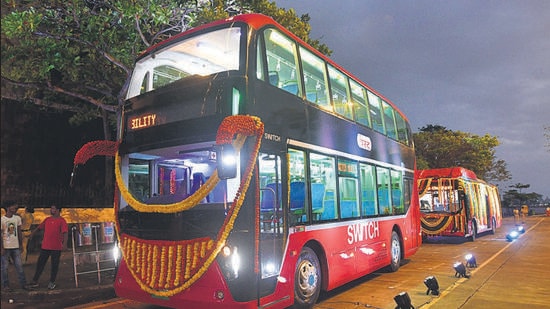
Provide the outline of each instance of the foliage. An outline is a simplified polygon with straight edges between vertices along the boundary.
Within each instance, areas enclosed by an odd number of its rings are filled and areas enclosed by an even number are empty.
[[[114,114],[122,104],[134,61],[139,54],[153,44],[193,27],[215,20],[246,12],[259,12],[270,16],[325,54],[332,52],[323,44],[309,38],[310,28],[308,14],[297,17],[295,11],[277,8],[274,2],[263,0],[99,0],[41,1],[37,0],[19,1],[2,1],[2,98],[18,101],[29,101],[41,107],[75,112],[74,122],[84,121],[100,116],[107,122],[107,117]],[[109,131],[105,125],[106,139],[110,139]]]
[[[487,181],[501,181],[510,179],[510,174],[507,169],[505,161],[497,159],[495,155],[495,147],[499,145],[498,139],[488,134],[481,136],[469,133],[458,131],[453,131],[439,125],[428,125],[420,129],[420,132],[414,134],[417,158],[417,167],[421,169],[444,168],[449,167],[460,166],[474,171],[478,177]]]
[[[528,193],[522,193],[515,190],[509,190],[504,192],[502,200],[502,205],[506,207],[511,207],[523,205],[525,204],[530,205],[534,205],[539,204],[542,200],[542,195],[534,192]]]

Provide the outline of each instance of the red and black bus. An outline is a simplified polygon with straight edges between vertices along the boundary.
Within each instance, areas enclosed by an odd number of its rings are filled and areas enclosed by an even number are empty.
[[[117,195],[115,199],[118,232],[122,257],[114,286],[118,296],[167,307],[282,308],[293,305],[307,307],[315,303],[321,290],[330,290],[384,267],[397,271],[402,260],[414,254],[421,244],[420,215],[414,175],[415,159],[411,130],[406,118],[391,102],[268,17],[257,14],[247,14],[197,27],[151,47],[138,58],[120,120],[120,137],[107,153],[116,151]]]

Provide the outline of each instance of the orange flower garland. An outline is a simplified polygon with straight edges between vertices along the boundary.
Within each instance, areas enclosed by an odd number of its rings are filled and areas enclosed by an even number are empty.
[[[123,257],[127,261],[128,269],[136,281],[143,290],[151,294],[166,297],[172,296],[188,288],[205,273],[223,247],[232,229],[245,197],[245,193],[249,187],[263,135],[263,123],[256,117],[239,115],[227,117],[219,127],[216,140],[217,144],[224,144],[233,143],[237,151],[241,149],[247,136],[255,136],[255,146],[249,157],[238,191],[215,241],[211,239],[205,238],[183,241],[176,241],[144,240],[124,234],[119,236]],[[187,210],[198,204],[216,185],[219,180],[216,170],[207,182],[193,195],[178,203],[167,205],[146,205],[136,200],[128,190],[123,180],[120,171],[120,157],[117,153],[115,157],[115,174],[119,191],[122,196],[134,209],[144,212],[154,212],[171,213]],[[175,271],[172,275],[173,263],[175,264]],[[255,199],[260,199],[257,191]],[[115,202],[115,208],[118,208],[118,202]],[[232,139],[237,135],[236,141]],[[117,229],[119,224],[117,217]]]

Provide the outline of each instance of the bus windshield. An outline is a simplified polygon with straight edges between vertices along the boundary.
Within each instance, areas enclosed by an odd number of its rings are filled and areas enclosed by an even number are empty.
[[[128,155],[128,187],[131,194],[137,199],[147,204],[155,205],[172,204],[180,202],[193,194],[206,183],[216,169],[215,151],[208,148],[198,148],[191,150],[180,150],[169,148],[157,149],[153,152],[132,153]],[[137,213],[129,206],[121,207],[120,215],[122,219],[121,228],[130,234],[151,239],[180,240],[207,236],[211,237],[215,236],[223,221],[239,187],[240,176],[225,180],[220,180],[213,190],[200,201],[197,206],[186,212],[173,214]],[[132,226],[145,219],[149,224],[133,231]]]
[[[459,194],[456,183],[459,180],[453,179],[441,178],[439,179],[432,179],[429,186],[424,191],[419,193],[420,209],[423,213],[434,212],[443,212],[452,213],[460,211]]]
[[[137,62],[133,74],[129,87],[127,98],[131,98],[167,85],[184,78],[197,75],[202,76],[233,70],[238,70],[239,63],[241,28],[237,27],[230,27],[194,36],[167,47],[151,53]]]

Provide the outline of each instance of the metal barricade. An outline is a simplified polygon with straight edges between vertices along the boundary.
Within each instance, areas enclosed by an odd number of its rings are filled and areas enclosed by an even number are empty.
[[[78,289],[79,286],[78,277],[80,275],[97,273],[97,283],[101,285],[101,273],[107,271],[116,271],[118,265],[117,244],[112,234],[111,224],[100,224],[82,223],[78,226],[72,226],[72,244],[75,285]],[[102,243],[99,242],[98,231],[102,227]],[[91,245],[94,244],[94,250],[89,250]],[[91,266],[95,264],[95,268]],[[83,249],[77,249],[79,247]],[[108,248],[106,249],[106,244]]]

